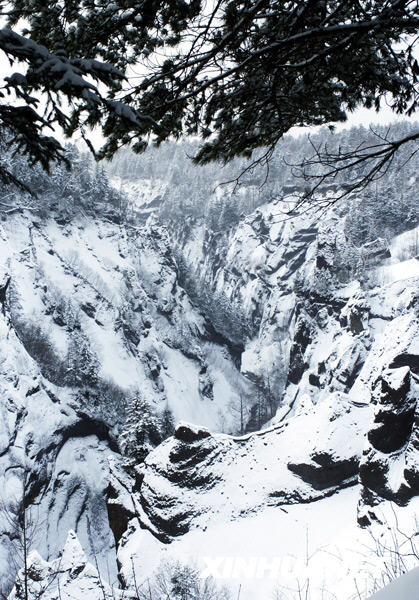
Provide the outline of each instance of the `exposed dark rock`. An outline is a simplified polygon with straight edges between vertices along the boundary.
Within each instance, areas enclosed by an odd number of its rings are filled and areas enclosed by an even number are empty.
[[[314,374],[315,373],[310,373],[309,376],[309,383],[312,385],[320,388],[320,381],[318,375]]]
[[[161,509],[166,508],[170,508],[170,503],[169,499],[163,499],[155,505],[154,500],[151,504],[143,494],[140,498],[141,505],[143,509],[147,514],[153,526],[153,533],[155,537],[164,543],[170,543],[175,537],[180,536],[188,532],[190,527],[190,522],[194,515],[194,511],[188,511],[178,512],[174,515],[170,515],[168,518],[164,518],[164,513]],[[155,508],[160,509],[158,512]]]
[[[210,446],[204,446],[197,444],[178,443],[171,451],[169,456],[171,463],[177,464],[176,469],[184,469],[193,467],[205,460],[212,451],[214,449]]]
[[[318,269],[323,268],[328,268],[329,266],[326,260],[323,256],[319,255],[316,259],[316,266]]]
[[[351,331],[355,334],[358,334],[362,332],[364,328],[363,325],[361,315],[357,313],[353,312],[351,312],[349,316],[349,327]]]
[[[184,442],[191,443],[208,437],[211,435],[207,428],[201,428],[190,425],[184,423],[180,423],[177,427],[175,431],[174,437],[179,440]]]
[[[324,454],[316,454],[311,457],[313,462],[309,463],[288,463],[288,469],[300,477],[311,485],[317,490],[321,490],[336,486],[357,475],[359,462],[357,456],[350,459],[343,460],[337,459],[331,455],[322,453]]]
[[[129,521],[132,517],[124,508],[123,506],[117,503],[112,503],[108,502],[107,507],[109,523],[110,528],[114,536],[116,547],[127,529]]]
[[[290,360],[288,376],[288,381],[294,384],[298,384],[303,374],[307,367],[304,356],[306,350],[311,341],[310,322],[304,312],[300,312],[296,322],[294,338],[290,353]]]
[[[407,397],[410,389],[410,371],[406,366],[399,369],[395,370],[388,370],[379,380],[378,384],[381,388],[379,404],[379,408],[376,413],[374,423],[374,427],[368,432],[368,439],[372,446],[376,449],[387,454],[398,450],[407,443],[411,435],[413,426],[416,403],[417,402]]]
[[[80,305],[81,308],[89,317],[94,318],[96,312],[96,308],[93,304],[89,302],[85,302]]]
[[[110,479],[106,492],[107,502],[106,501],[110,529],[114,536],[116,548],[127,528],[130,520],[137,516],[134,504],[132,500],[132,493],[135,488],[131,488],[132,482],[130,478],[126,478],[130,489],[127,489],[126,485],[114,474]],[[124,501],[124,495],[130,497],[130,502]]]
[[[11,279],[10,275],[6,274],[0,283],[0,303],[2,310],[3,315],[5,314],[5,310],[6,298],[7,291],[10,284]]]
[[[415,354],[406,353],[402,353],[394,358],[394,359],[388,367],[392,369],[406,366],[410,368],[413,373],[419,374],[419,355]]]
[[[368,434],[369,447],[365,450],[360,467],[360,480],[364,487],[366,501],[368,501],[368,493],[393,501],[399,504],[404,504],[417,494],[419,490],[419,471],[416,457],[419,451],[419,416],[417,410],[417,398],[409,367],[405,366],[394,369],[389,369],[377,380],[378,397],[374,423]],[[394,482],[394,477],[390,477],[390,468],[399,470],[398,484]]]

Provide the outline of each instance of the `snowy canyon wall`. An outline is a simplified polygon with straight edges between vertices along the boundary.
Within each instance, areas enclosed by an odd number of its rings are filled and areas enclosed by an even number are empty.
[[[152,224],[143,228],[123,227],[103,219],[80,215],[71,221],[41,218],[27,209],[5,216],[0,224],[0,282],[5,292],[0,319],[0,385],[2,418],[0,424],[1,537],[0,590],[7,590],[14,575],[8,565],[18,539],[22,511],[29,510],[34,528],[33,543],[45,560],[54,559],[64,543],[69,529],[74,530],[92,560],[96,556],[101,570],[114,583],[117,574],[116,544],[135,512],[135,501],[129,497],[121,511],[114,497],[125,489],[124,477],[119,472],[127,407],[132,397],[139,396],[150,406],[157,419],[168,410],[176,422],[183,419],[217,429],[234,426],[228,404],[238,397],[234,379],[250,394],[251,386],[238,371],[227,347],[213,340],[210,326],[191,304],[185,292],[180,286],[164,230]]]
[[[415,256],[393,263],[400,240],[390,246],[375,244],[365,250],[371,276],[364,286],[350,278],[336,286],[334,276],[345,241],[341,216],[332,211],[321,221],[308,217],[285,220],[280,203],[272,202],[262,206],[230,230],[214,236],[199,221],[187,221],[181,231],[168,225],[166,231],[153,213],[145,226],[123,226],[91,216],[60,223],[54,219],[42,220],[26,211],[5,217],[0,226],[1,281],[9,280],[4,315],[0,315],[1,339],[0,355],[2,408],[0,470],[8,515],[17,515],[25,503],[38,520],[49,523],[37,538],[37,547],[44,560],[55,560],[70,530],[75,531],[89,557],[98,557],[100,570],[113,583],[119,569],[124,581],[130,580],[129,548],[142,527],[166,544],[192,530],[209,528],[215,520],[233,521],[271,507],[315,502],[360,481],[358,520],[365,526],[375,518],[375,509],[385,498],[405,505],[418,491],[418,291],[419,273]],[[160,415],[168,406],[179,424],[174,435],[156,446],[134,473],[125,471],[121,457],[126,404],[137,393]],[[3,565],[11,551],[9,519],[0,522]],[[9,568],[0,573],[4,590],[9,584]],[[260,429],[264,430],[238,436],[239,431]]]
[[[336,275],[346,243],[342,217],[333,210],[319,221],[309,217],[285,219],[280,202],[273,202],[261,207],[227,234],[211,235],[200,222],[191,222],[173,242],[183,268],[199,286],[190,292],[197,302],[207,306],[198,283],[217,298],[216,307],[226,302],[232,315],[247,324],[234,340],[242,346],[241,371],[275,399],[276,412],[261,433],[235,438],[183,427],[147,457],[143,469],[144,478],[141,489],[142,519],[154,534],[167,541],[195,527],[202,528],[215,519],[236,519],[261,507],[309,502],[361,481],[358,521],[365,526],[374,518],[374,507],[384,498],[404,505],[418,493],[418,333],[418,288],[419,264],[415,255],[399,262],[395,256],[406,239],[394,239],[389,246],[382,239],[363,248],[366,278],[362,286],[356,281],[340,282]],[[215,328],[228,336],[228,322],[215,319]]]

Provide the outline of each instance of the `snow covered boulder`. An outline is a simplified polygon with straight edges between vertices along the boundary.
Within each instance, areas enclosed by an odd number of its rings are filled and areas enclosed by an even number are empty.
[[[362,253],[365,261],[369,266],[373,265],[378,264],[383,260],[391,256],[390,248],[386,240],[382,238],[379,238],[367,243],[362,246]]]

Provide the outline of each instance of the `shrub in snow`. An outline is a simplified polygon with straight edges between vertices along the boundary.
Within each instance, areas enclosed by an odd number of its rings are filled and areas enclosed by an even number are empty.
[[[43,329],[37,324],[29,320],[25,320],[20,316],[12,313],[12,323],[17,335],[28,353],[33,359],[37,361],[43,375],[50,381],[58,385],[63,385],[67,375],[67,367],[66,362],[58,353],[54,345],[49,336],[48,332]]]
[[[173,414],[168,405],[167,404],[159,420],[159,427],[161,434],[162,440],[166,439],[174,434],[175,430],[175,423],[174,419]]]
[[[55,286],[49,283],[46,289],[43,299],[46,309],[46,314],[51,314],[52,318],[56,324],[66,327],[68,331],[72,331],[76,329],[80,329],[80,323],[79,312],[72,302],[70,298],[65,297],[63,293]]]
[[[155,576],[143,589],[137,589],[139,598],[153,600],[165,600],[169,598],[172,600],[227,600],[231,597],[225,588],[217,586],[213,578],[200,578],[200,571],[192,566],[176,562],[172,563],[169,562],[159,568]]]

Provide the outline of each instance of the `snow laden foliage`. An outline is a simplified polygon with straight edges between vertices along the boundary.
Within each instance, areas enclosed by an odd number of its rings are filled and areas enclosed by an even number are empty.
[[[131,460],[134,465],[142,462],[151,449],[161,441],[158,422],[151,412],[149,404],[143,399],[136,394],[130,401],[127,407],[123,433],[122,436],[122,445],[124,452]],[[165,434],[169,433],[168,429],[170,422],[170,413],[166,407],[164,415],[164,422]]]
[[[158,148],[150,148],[141,155],[136,155],[128,148],[120,150],[106,168],[119,183],[126,183],[125,190],[136,206],[137,214],[144,219],[152,212],[159,212],[163,223],[189,222],[198,218],[204,220],[208,230],[219,236],[238,225],[243,215],[248,215],[261,205],[286,195],[299,196],[304,193],[308,185],[297,166],[313,154],[314,148],[326,146],[330,152],[342,152],[381,141],[379,136],[410,136],[417,128],[417,124],[407,121],[384,127],[376,125],[371,129],[362,126],[349,128],[335,134],[325,127],[307,136],[286,136],[277,145],[267,164],[257,163],[250,169],[248,160],[237,158],[225,165],[213,163],[197,167],[189,158],[197,152],[198,143],[193,141],[169,142]],[[419,160],[415,151],[418,142],[412,142],[399,150],[384,174],[359,195],[348,198],[350,209],[345,231],[351,244],[357,246],[381,236],[392,236],[418,225],[416,193],[417,172],[419,168]],[[338,191],[367,176],[366,164],[360,164],[337,174],[332,181],[322,183],[317,190],[320,204],[326,193],[329,200],[336,198]],[[311,168],[312,175],[321,173],[321,166]],[[285,204],[283,209],[286,214],[293,205]]]
[[[10,74],[5,74],[0,111],[0,125],[11,129],[20,150],[28,155],[32,164],[40,161],[45,169],[54,161],[66,160],[56,132],[58,127],[69,137],[77,131],[86,139],[86,126],[100,127],[107,140],[99,155],[111,158],[120,147],[132,142],[135,152],[142,152],[153,139],[154,144],[192,134],[204,140],[194,160],[203,164],[213,160],[228,161],[238,156],[250,157],[254,149],[264,148],[269,156],[278,141],[295,126],[313,126],[345,121],[349,113],[359,107],[380,109],[385,100],[395,113],[410,116],[417,111],[418,96],[417,83],[418,64],[415,53],[418,12],[416,2],[403,0],[373,0],[364,5],[352,0],[336,6],[336,0],[316,0],[303,7],[299,1],[262,0],[251,4],[228,0],[209,5],[200,1],[138,2],[119,0],[109,3],[74,0],[69,4],[35,0],[9,0],[1,14],[0,49],[10,60]],[[418,130],[406,138],[386,138],[380,148],[367,149],[365,159],[374,174],[379,176],[401,146],[419,137]],[[0,166],[0,174],[5,182],[18,182],[7,168]],[[338,153],[331,165],[347,163],[346,154]],[[141,64],[139,75],[131,66]]]

